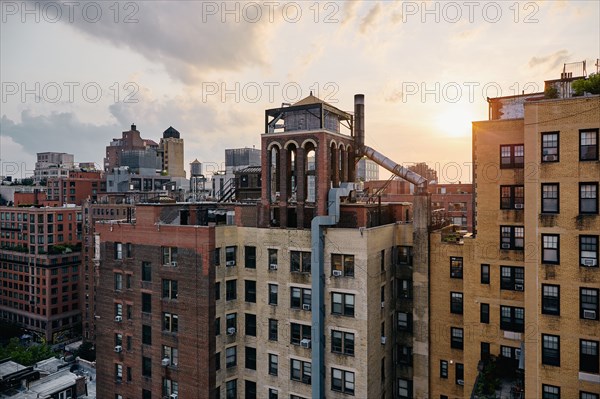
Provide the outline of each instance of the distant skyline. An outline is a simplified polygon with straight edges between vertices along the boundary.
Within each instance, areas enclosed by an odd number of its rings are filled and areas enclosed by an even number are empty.
[[[170,125],[177,129],[185,141],[185,164],[197,159],[208,166],[224,164],[224,148],[259,147],[265,109],[300,100],[311,92],[341,109],[352,112],[354,93],[366,94],[366,143],[400,164],[426,162],[438,172],[441,182],[468,182],[471,178],[471,121],[488,119],[486,98],[543,90],[543,80],[559,78],[564,63],[587,61],[587,74],[596,72],[596,59],[600,57],[600,1],[449,2],[389,1],[273,1],[239,2],[203,1],[45,2],[1,1],[0,6],[0,149],[1,175],[13,174],[20,178],[33,173],[36,152],[52,151],[74,153],[76,162],[96,162],[101,169],[106,146],[134,123],[143,137],[157,141]]]

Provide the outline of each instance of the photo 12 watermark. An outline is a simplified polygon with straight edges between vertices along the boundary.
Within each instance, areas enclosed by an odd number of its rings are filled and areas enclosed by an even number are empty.
[[[331,24],[340,23],[340,2],[323,2],[319,1],[305,2],[288,2],[266,1],[260,2],[248,1],[203,1],[201,4],[201,21],[204,23],[210,22],[231,23],[253,23],[266,22],[271,23],[282,22],[295,24],[305,20],[317,23],[327,23]]]
[[[522,94],[530,94],[540,92],[540,86],[535,82],[527,82],[523,84],[516,82],[512,83],[508,88],[503,88],[501,84],[497,82],[426,82],[423,81],[419,82],[402,82],[400,89],[395,91],[393,95],[388,97],[395,100],[400,99],[402,103],[415,102],[456,103],[466,101],[470,103],[491,98],[507,96],[514,96]]]
[[[81,21],[89,23],[97,23],[103,21],[109,21],[115,23],[139,23],[138,15],[140,7],[138,2],[128,1],[124,2],[114,1],[37,1],[33,2],[25,1],[0,1],[0,11],[2,23],[17,21],[24,23],[55,23],[62,22],[73,23]]]
[[[337,95],[339,91],[339,87],[337,83],[333,82],[320,83],[316,82],[305,88],[298,82],[271,82],[202,82],[202,93],[201,98],[203,103],[211,101],[239,103],[253,103],[265,102],[272,103],[280,99],[285,103],[290,104],[294,103],[311,94],[329,103],[335,103],[339,102]]]
[[[61,102],[72,103],[78,102],[93,103],[97,103],[104,98],[108,98],[115,103],[138,103],[139,85],[134,82],[126,82],[124,83],[114,82],[106,87],[96,82],[56,82],[2,82],[0,92],[1,100],[3,104],[10,102],[33,103],[57,103]]]
[[[402,23],[409,23],[413,22],[426,23],[444,23],[453,24],[466,22],[471,24],[478,23],[489,23],[494,24],[506,19],[514,23],[524,23],[528,24],[539,23],[538,15],[540,8],[539,4],[533,1],[525,2],[521,2],[515,1],[511,2],[481,1],[465,1],[461,2],[453,1],[402,1],[401,6]]]

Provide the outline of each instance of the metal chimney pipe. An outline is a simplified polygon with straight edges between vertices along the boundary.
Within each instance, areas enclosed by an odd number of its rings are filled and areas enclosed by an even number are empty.
[[[365,132],[364,117],[365,119],[364,110],[364,94],[356,94],[354,97],[354,134],[355,144],[359,152],[362,151],[364,144]]]

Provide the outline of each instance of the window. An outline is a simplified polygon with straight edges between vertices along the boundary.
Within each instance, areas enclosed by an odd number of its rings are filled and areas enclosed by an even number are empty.
[[[311,289],[307,288],[291,287],[291,294],[290,301],[291,301],[290,305],[292,309],[296,309],[311,310],[311,293],[312,293]]]
[[[278,321],[274,319],[269,319],[268,325],[269,327],[269,340],[273,341],[277,341],[278,339]]]
[[[124,259],[123,258],[123,244],[119,242],[116,242],[114,245],[114,258],[118,260]]]
[[[247,314],[249,313],[245,314],[245,334],[248,336],[256,336],[256,315],[254,314]]]
[[[500,306],[500,329],[507,331],[520,332],[524,332],[524,308],[518,307]]]
[[[518,144],[514,145],[500,145],[500,168],[522,168],[524,164],[524,144]]]
[[[353,294],[349,294],[337,293],[333,292],[332,295],[332,314],[342,315],[347,316],[354,317],[355,297]]]
[[[274,354],[269,354],[268,357],[268,373],[271,375],[277,376],[278,374],[278,355]]]
[[[408,366],[412,367],[413,362],[412,361],[412,347],[403,345],[399,345],[398,344],[396,353],[397,357],[397,364],[402,365]]]
[[[560,337],[555,335],[542,334],[542,364],[556,366],[560,366]]]
[[[228,335],[231,335],[236,333],[237,329],[237,314],[235,313],[230,313],[226,315],[226,330]]]
[[[444,360],[440,360],[440,378],[443,378],[447,379],[448,377],[448,361]]]
[[[552,285],[542,284],[542,314],[556,315],[560,315],[560,286],[556,285]]]
[[[231,346],[233,347],[226,348],[226,368],[231,368],[236,366],[237,364],[237,347],[235,346]]]
[[[401,279],[399,280],[395,280],[397,281],[398,293],[398,297],[401,298],[406,298],[404,299],[412,298],[412,281],[410,280],[405,279]]]
[[[481,284],[489,284],[490,282],[490,265],[488,264],[481,264],[481,276],[480,278]]]
[[[450,257],[450,276],[451,278],[455,278],[462,279],[463,277],[463,257]]]
[[[579,214],[598,214],[598,183],[579,183]]]
[[[500,186],[500,195],[501,199],[500,204],[500,209],[524,209],[524,185],[513,185],[511,186]]]
[[[151,399],[152,397],[152,392],[145,389],[143,389],[142,392],[142,399]]]
[[[580,266],[593,267],[598,267],[599,263],[598,264],[599,251],[598,246],[599,236],[592,236],[582,235],[579,239],[580,262]]]
[[[501,249],[508,250],[508,249],[517,250],[522,250],[524,247],[524,227],[520,226],[500,226]]]
[[[245,267],[248,268],[255,269],[256,267],[256,247],[252,246],[246,246],[244,247],[245,263]]]
[[[290,379],[292,380],[299,381],[306,384],[311,384],[311,362],[302,361],[297,359],[291,359],[290,363],[292,364],[290,368],[291,372]]]
[[[501,278],[500,284],[502,290],[524,291],[524,267],[519,267],[501,266],[500,270]]]
[[[580,160],[583,161],[594,160],[598,160],[599,158],[598,141],[599,129],[587,129],[585,130],[580,130],[579,134],[580,136]]]
[[[220,260],[221,248],[215,248],[213,254],[213,259],[215,267],[220,265]]]
[[[256,399],[256,382],[252,381],[245,380],[245,399]]]
[[[278,399],[278,390],[271,388],[269,388],[268,395],[268,399]],[[290,398],[291,399],[292,399],[291,395]]]
[[[584,319],[595,320],[599,320],[599,305],[598,298],[599,290],[594,288],[589,288],[582,287],[580,290],[580,318]]]
[[[352,356],[354,356],[355,337],[354,333],[332,330],[331,341],[331,352],[341,354]]]
[[[172,280],[164,279],[162,281],[162,297],[165,299],[177,299],[178,293],[178,285],[176,280]]]
[[[220,282],[215,282],[215,300],[220,300],[221,284]]]
[[[559,239],[559,235],[551,234],[542,234],[542,263],[554,264],[558,264],[560,262]]]
[[[480,306],[480,322],[485,324],[489,324],[489,318],[490,308],[488,303],[481,303]]]
[[[152,374],[152,363],[151,358],[142,356],[142,376],[150,378]]]
[[[463,334],[463,329],[461,328],[451,327],[451,348],[459,349],[463,350],[463,341],[464,343]]]
[[[597,394],[588,392],[580,391],[580,394],[579,399],[599,399],[599,395]]]
[[[311,273],[311,253],[309,252],[291,251],[290,258],[290,264],[292,272],[296,272]]]
[[[412,251],[412,247],[408,246],[399,246],[397,247],[398,253],[398,264],[403,265],[412,265],[412,258],[413,254]]]
[[[256,370],[256,348],[250,347],[245,347],[245,368],[253,370]]]
[[[162,357],[163,359],[168,358],[170,362],[170,366],[177,366],[178,364],[178,350],[179,349],[164,345],[162,347]]]
[[[150,293],[143,293],[141,294],[142,298],[142,312],[145,313],[151,313],[152,309],[151,304],[151,298],[152,298]]]
[[[560,399],[560,387],[549,385],[543,384],[542,387],[543,388],[542,393],[542,399]]]
[[[115,291],[119,291],[122,290],[123,275],[120,273],[114,273],[114,287]]]
[[[235,246],[227,246],[226,249],[226,266],[235,266],[236,264],[236,259],[237,247]]]
[[[403,399],[412,398],[412,380],[402,379],[398,378],[398,397]]]
[[[115,364],[115,379],[117,382],[121,382],[122,381],[123,371],[123,365],[121,364]]]
[[[463,293],[455,292],[451,292],[450,312],[456,314],[463,314]]]
[[[464,385],[464,365],[461,363],[456,363],[455,366],[455,383],[458,385]]]
[[[278,303],[278,285],[276,284],[268,284],[268,304],[271,305],[277,305]]]
[[[162,259],[163,265],[177,266],[178,252],[178,248],[176,247],[162,247]]]
[[[248,302],[252,303],[256,303],[256,281],[252,280],[245,280],[245,301]]]
[[[168,397],[172,394],[177,394],[178,392],[178,383],[168,378],[162,378],[163,387],[162,389],[163,395]]]
[[[559,132],[550,132],[548,133],[542,133],[542,162],[559,162]]]
[[[227,280],[226,283],[226,299],[227,301],[231,300],[235,300],[237,297],[237,280],[233,279],[234,280]]]
[[[600,361],[598,349],[599,341],[584,340],[580,340],[580,364],[579,371],[584,372],[598,374],[600,371]]]
[[[163,313],[163,328],[162,326],[163,331],[175,333],[178,332],[178,315],[170,313],[164,312]]]
[[[480,354],[481,360],[488,360],[490,356],[490,343],[488,342],[481,342],[480,347]]]
[[[269,270],[276,270],[278,267],[278,262],[277,249],[268,249],[268,256]]]
[[[291,339],[291,343],[295,345],[300,345],[302,340],[311,340],[311,325],[304,325],[295,323],[291,323],[291,333],[290,335]]]
[[[151,264],[150,262],[142,261],[141,265],[142,271],[142,281],[151,281],[152,279],[152,271]]]
[[[412,313],[398,312],[397,315],[397,326],[398,330],[403,331],[412,331]]]
[[[226,399],[237,399],[237,378],[233,380],[228,381],[225,383],[226,387]]]
[[[215,334],[216,336],[220,335],[220,330],[221,326],[220,321],[220,317],[217,317],[215,320],[214,326],[215,330]]]
[[[333,391],[340,392],[350,395],[354,395],[355,389],[355,376],[353,372],[332,368],[331,371],[331,376],[332,380],[331,384],[331,388]]]
[[[544,213],[559,213],[560,208],[559,207],[559,183],[542,183],[541,186],[542,195],[541,212]]]
[[[354,255],[350,255],[332,254],[331,262],[332,274],[333,276],[337,276],[354,277]]]

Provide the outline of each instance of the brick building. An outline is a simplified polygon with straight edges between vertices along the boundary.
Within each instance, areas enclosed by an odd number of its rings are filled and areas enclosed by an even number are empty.
[[[470,397],[472,393],[481,395],[483,386],[498,377],[503,397],[598,399],[600,392],[600,380],[598,351],[600,332],[598,300],[600,281],[598,265],[600,225],[598,213],[598,188],[600,177],[598,146],[600,122],[600,96],[572,97],[567,89],[565,96],[550,99],[540,94],[490,99],[490,120],[473,123],[474,182],[476,211],[474,229],[476,236],[461,237],[446,231],[433,234],[431,241],[431,312],[436,314],[436,323],[432,327],[430,395],[437,398]],[[547,85],[568,86],[574,78],[566,77],[558,81],[548,81]]]
[[[82,272],[81,246],[82,222],[81,207],[0,207],[0,267],[2,271],[0,298],[0,319],[15,324],[29,331],[36,336],[37,341],[56,343],[80,335],[81,309],[80,305]]]

